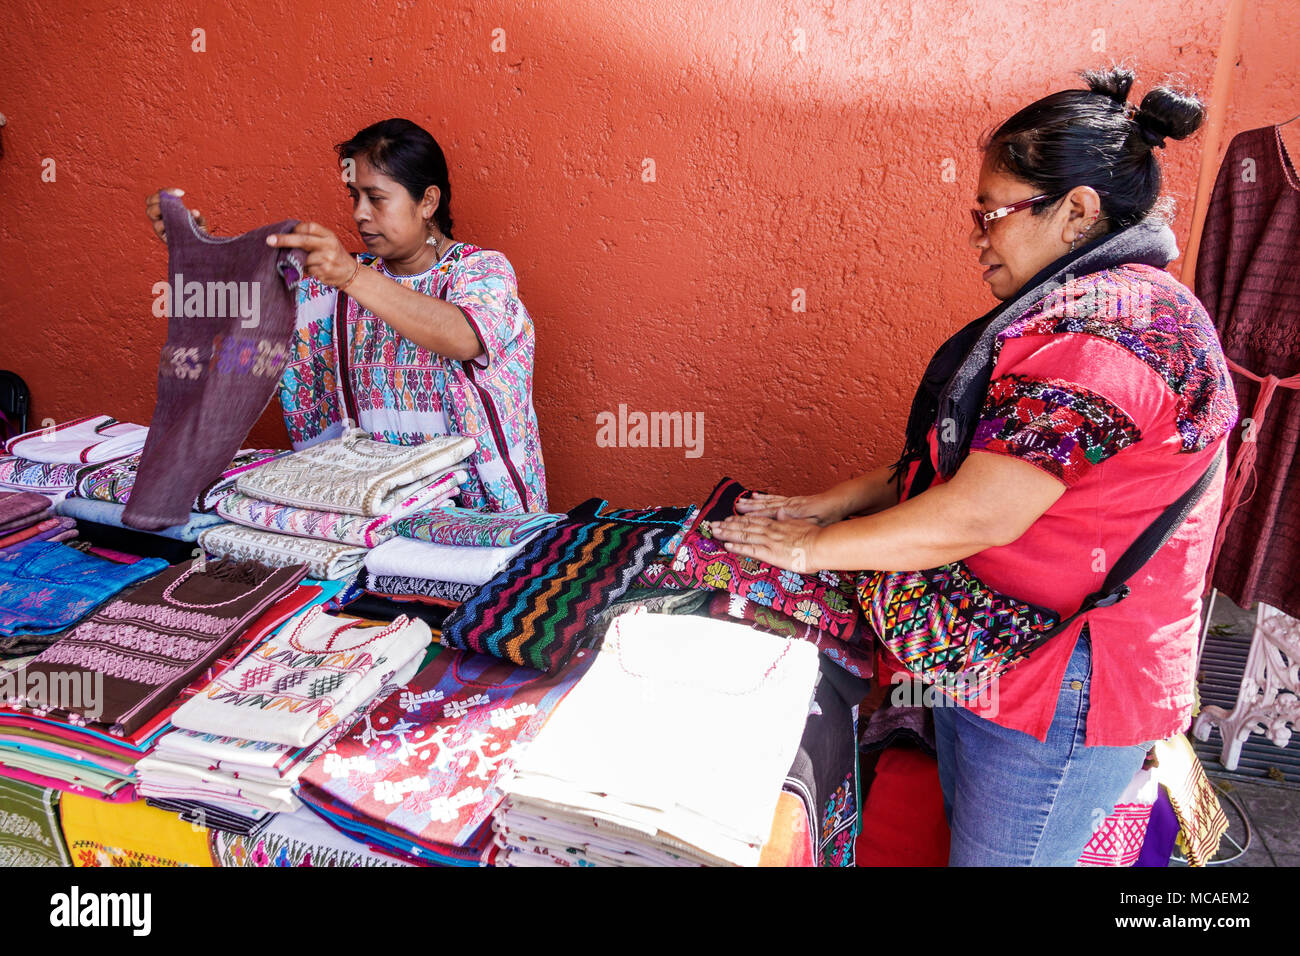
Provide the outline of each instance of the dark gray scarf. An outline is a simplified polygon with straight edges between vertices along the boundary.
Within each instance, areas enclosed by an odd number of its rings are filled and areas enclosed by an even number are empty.
[[[1157,217],[1149,217],[1118,232],[1107,234],[1059,258],[1026,282],[1016,294],[952,336],[934,353],[912,403],[903,455],[894,464],[894,478],[901,481],[910,460],[922,462],[910,493],[915,495],[932,481],[926,437],[931,426],[951,419],[954,428],[938,430],[939,471],[945,481],[953,476],[968,452],[995,362],[993,348],[997,336],[1047,296],[1079,277],[1130,263],[1165,268],[1179,253],[1173,229]]]

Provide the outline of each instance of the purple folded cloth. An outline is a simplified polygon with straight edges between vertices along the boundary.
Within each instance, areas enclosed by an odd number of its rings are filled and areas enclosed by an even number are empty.
[[[44,495],[32,492],[0,492],[0,535],[26,527],[41,520],[50,509],[50,499]]]
[[[1180,829],[1180,825],[1164,787],[1159,787],[1156,803],[1153,805],[1150,818],[1139,857],[1133,866],[1140,867],[1168,867],[1172,856]]]
[[[58,525],[46,529],[35,535],[24,540],[31,541],[63,541],[78,538],[78,533],[75,519],[67,517],[60,516],[55,519]]]
[[[21,529],[0,536],[0,550],[5,550],[23,542],[50,540],[56,536],[72,532],[74,537],[76,532],[75,519],[60,517],[51,517]]]

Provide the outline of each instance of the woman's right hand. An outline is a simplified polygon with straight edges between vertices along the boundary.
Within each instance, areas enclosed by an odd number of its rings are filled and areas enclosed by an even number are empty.
[[[821,526],[833,524],[843,519],[845,515],[841,504],[826,493],[801,496],[785,496],[756,493],[735,500],[736,509],[739,514],[773,518],[775,520],[798,519],[810,520]]]
[[[179,197],[184,195],[184,191],[176,188],[167,188],[149,196],[146,203],[146,213],[153,227],[156,234],[161,241],[166,242],[165,228],[162,216],[160,196],[162,191],[167,192],[175,196]],[[206,223],[198,210],[190,210],[191,214],[199,228],[207,231]]]

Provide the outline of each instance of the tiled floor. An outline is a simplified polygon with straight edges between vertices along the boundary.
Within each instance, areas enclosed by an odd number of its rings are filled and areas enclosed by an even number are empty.
[[[1240,772],[1228,772],[1217,760],[1221,744],[1217,730],[1206,744],[1192,740],[1208,775],[1230,797],[1239,803],[1249,823],[1251,838],[1247,852],[1224,866],[1300,866],[1300,785],[1266,779],[1259,770],[1263,763],[1291,764],[1300,745],[1300,727],[1284,751],[1262,738],[1253,738],[1249,748],[1258,756],[1252,769],[1246,768],[1246,759]],[[1237,635],[1247,636],[1254,631],[1254,611],[1245,611],[1220,595],[1216,599],[1211,625],[1223,625]],[[1230,800],[1224,800],[1224,809],[1231,824],[1228,834],[1240,842],[1244,841],[1245,829]],[[1232,700],[1220,698],[1210,701],[1231,708]],[[1225,842],[1221,847],[1220,856],[1228,855],[1232,848]]]

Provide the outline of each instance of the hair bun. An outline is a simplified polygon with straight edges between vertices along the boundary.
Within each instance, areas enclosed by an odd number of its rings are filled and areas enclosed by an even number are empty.
[[[1144,141],[1153,148],[1164,148],[1166,144],[1166,137],[1159,132],[1151,122],[1150,117],[1139,108],[1133,108],[1130,113],[1131,118],[1135,121],[1139,129],[1139,133]]]
[[[1144,138],[1153,145],[1163,145],[1166,136],[1180,141],[1193,134],[1205,122],[1206,108],[1196,95],[1165,85],[1150,89],[1143,98],[1140,108],[1135,118],[1143,132]]]

